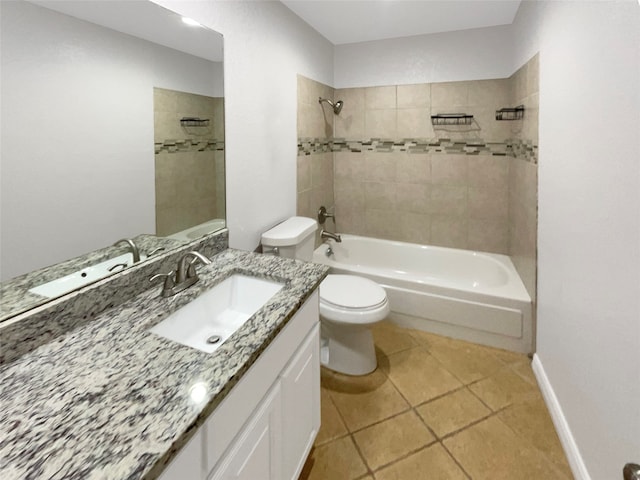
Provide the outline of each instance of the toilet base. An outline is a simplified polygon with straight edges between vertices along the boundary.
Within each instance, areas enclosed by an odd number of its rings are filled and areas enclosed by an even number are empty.
[[[337,324],[321,317],[321,364],[325,367],[340,373],[351,375],[365,375],[374,371],[377,367],[377,361],[372,333],[369,326],[357,326]]]

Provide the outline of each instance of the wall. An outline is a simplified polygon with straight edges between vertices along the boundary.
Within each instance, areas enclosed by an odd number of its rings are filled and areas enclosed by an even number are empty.
[[[506,78],[515,71],[512,63],[513,45],[510,26],[503,26],[468,30],[464,31],[414,36],[402,38],[342,45],[335,46],[334,74],[334,88],[339,88],[461,81],[472,79]]]
[[[163,0],[155,2],[198,21],[223,34],[225,38],[225,112],[227,171],[227,211],[231,247],[253,250],[259,243],[261,233],[296,212],[296,186],[297,130],[296,125],[297,73],[329,85],[333,80],[333,46],[279,2],[210,2]]]
[[[328,86],[302,76],[298,74],[298,100],[297,129],[299,141],[297,163],[297,203],[296,214],[315,219],[320,206],[325,206],[329,212],[334,212],[334,156],[328,147],[330,141],[333,137],[333,132],[335,116],[332,107],[325,102],[319,104],[319,97],[334,100],[334,89]],[[312,143],[320,147],[311,155],[306,145]],[[330,231],[334,231],[334,223],[330,221],[324,225]]]
[[[210,62],[179,54],[175,51],[124,35],[24,2],[2,2],[2,40],[1,205],[1,274],[3,280],[101,248],[120,238],[155,232],[153,126],[153,85],[209,95],[215,71]],[[175,61],[180,61],[180,68],[175,68]]]
[[[510,161],[508,186],[509,200],[508,230],[509,234],[509,254],[535,306],[537,293],[536,289],[537,271],[537,224],[538,202],[538,171],[537,156],[535,150],[538,146],[539,102],[538,98],[539,72],[539,57],[537,53],[533,58],[516,71],[510,78],[510,105],[516,106],[521,105],[525,107],[523,120],[509,122],[512,126],[512,136],[520,141],[519,145],[520,149],[516,151]]]
[[[156,235],[165,236],[181,231],[215,218],[224,219],[225,208],[224,161],[224,125],[223,98],[206,96],[166,89],[154,88],[155,191],[156,205]],[[205,119],[209,122],[205,125],[194,125],[182,124],[181,119],[187,117]]]
[[[557,400],[555,415],[577,479],[618,480],[625,462],[640,462],[640,363],[637,356],[640,343],[640,167],[640,96],[637,89],[640,84],[640,7],[637,1],[615,2],[523,2],[513,25],[516,49],[515,66],[520,66],[536,52],[540,50],[539,189],[538,300],[537,362],[550,390]]]

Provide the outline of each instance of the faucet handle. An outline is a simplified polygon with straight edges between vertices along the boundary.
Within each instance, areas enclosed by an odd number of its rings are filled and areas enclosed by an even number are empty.
[[[175,286],[175,282],[174,277],[175,272],[173,270],[167,273],[162,273],[154,275],[150,278],[149,277],[149,282],[152,282],[156,280],[164,277],[164,282],[163,289],[161,294],[164,298],[170,296],[173,294],[173,290]]]

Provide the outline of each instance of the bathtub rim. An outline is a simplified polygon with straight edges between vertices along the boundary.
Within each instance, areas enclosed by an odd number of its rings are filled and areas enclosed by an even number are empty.
[[[509,256],[502,254],[430,245],[425,245],[393,240],[389,240],[350,234],[341,234],[342,238],[347,240],[362,239],[379,243],[386,243],[400,247],[407,246],[413,248],[420,247],[435,251],[440,250],[457,253],[464,252],[464,255],[471,255],[483,257],[500,266],[507,273],[508,281],[505,286],[474,288],[469,288],[465,285],[459,285],[454,282],[438,281],[426,281],[415,275],[401,275],[383,268],[373,267],[356,264],[343,263],[327,257],[325,253],[327,246],[333,245],[333,241],[326,241],[314,250],[312,261],[326,265],[333,269],[336,273],[357,274],[379,277],[376,281],[399,283],[403,288],[415,288],[418,284],[422,290],[441,295],[450,295],[452,291],[463,292],[465,300],[476,300],[491,301],[497,299],[531,304],[532,300],[524,285],[522,280]]]

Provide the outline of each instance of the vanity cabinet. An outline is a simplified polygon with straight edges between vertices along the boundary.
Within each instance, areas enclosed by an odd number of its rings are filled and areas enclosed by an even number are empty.
[[[244,375],[167,468],[160,477],[161,480],[195,479],[208,480],[297,480],[317,434],[320,424],[320,383],[318,294],[316,290]]]

